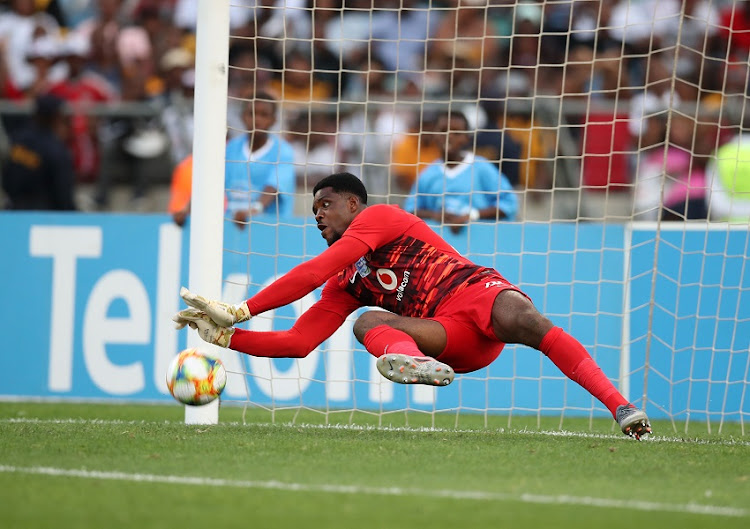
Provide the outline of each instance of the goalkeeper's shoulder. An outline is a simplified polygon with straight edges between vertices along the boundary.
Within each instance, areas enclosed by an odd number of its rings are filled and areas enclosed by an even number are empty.
[[[358,214],[352,222],[345,234],[361,239],[370,245],[380,242],[384,243],[404,234],[406,230],[421,220],[417,217],[396,205],[376,204],[367,207]],[[376,240],[372,240],[371,236],[375,236]]]
[[[412,224],[419,221],[419,218],[397,205],[383,204],[370,205],[362,211],[355,220],[360,220],[369,224],[378,225],[386,228],[390,227],[396,230],[399,234],[403,234],[405,230]]]

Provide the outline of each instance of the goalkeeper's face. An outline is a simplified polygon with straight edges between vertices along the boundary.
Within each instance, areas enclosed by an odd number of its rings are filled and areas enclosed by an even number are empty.
[[[360,203],[357,197],[349,193],[335,193],[332,188],[326,187],[317,191],[314,197],[312,209],[318,228],[321,232],[321,236],[327,241],[328,247],[340,239],[360,209]]]

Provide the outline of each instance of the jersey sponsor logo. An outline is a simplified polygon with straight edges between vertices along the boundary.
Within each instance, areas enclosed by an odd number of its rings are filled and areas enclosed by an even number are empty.
[[[410,275],[410,271],[405,271],[402,281],[397,290],[397,294],[396,298],[399,303],[403,299],[404,291],[409,282]]]
[[[505,281],[497,280],[493,281],[489,281],[485,283],[485,288],[490,288],[496,286],[506,286],[510,284]]]
[[[399,303],[403,298],[405,289],[409,283],[410,277],[410,271],[404,271],[403,277],[399,284],[397,276],[391,269],[378,269],[376,273],[376,277],[381,286],[388,291],[392,291],[397,290],[396,299]]]
[[[388,269],[378,269],[376,273],[376,277],[381,286],[388,291],[394,291],[398,286],[398,280],[396,274],[392,270]]]

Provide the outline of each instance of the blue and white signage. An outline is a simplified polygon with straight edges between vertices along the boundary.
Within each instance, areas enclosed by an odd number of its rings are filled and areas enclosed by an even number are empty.
[[[659,416],[658,407],[674,414],[724,411],[730,421],[750,412],[747,365],[750,342],[750,278],[747,230],[681,230],[656,232],[650,228],[628,230],[621,224],[475,224],[468,234],[454,235],[447,230],[441,234],[455,247],[479,263],[495,267],[529,294],[539,309],[585,344],[611,379],[629,384],[631,400],[639,400],[647,386],[651,415]],[[6,377],[0,396],[148,401],[170,400],[164,381],[165,369],[175,353],[186,347],[187,330],[175,331],[170,317],[182,307],[178,288],[187,284],[189,233],[175,226],[167,215],[48,214],[0,212],[0,315],[5,337],[2,355],[15,376]],[[538,351],[509,345],[492,367],[459,378],[447,388],[405,387],[388,382],[375,371],[373,358],[357,343],[351,330],[356,313],[328,340],[304,360],[270,359],[221,351],[231,377],[223,398],[266,405],[383,410],[410,407],[431,410],[461,409],[502,413],[511,409],[574,408],[604,410],[584,391],[565,379]],[[296,265],[326,248],[317,228],[300,218],[280,225],[260,220],[242,231],[227,223],[225,236],[223,300],[235,302],[253,294]],[[254,330],[284,330],[319,297],[319,290],[295,303],[260,316],[247,323]]]

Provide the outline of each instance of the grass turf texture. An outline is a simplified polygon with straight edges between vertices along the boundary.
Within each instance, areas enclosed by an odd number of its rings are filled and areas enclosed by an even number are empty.
[[[223,527],[384,527],[553,527],[574,523],[578,528],[631,527],[644,521],[669,527],[748,527],[750,523],[750,441],[746,438],[702,434],[681,440],[668,425],[655,425],[670,436],[639,443],[613,432],[609,421],[585,421],[578,436],[519,430],[499,427],[456,430],[450,417],[444,429],[420,429],[420,422],[432,422],[432,418],[394,414],[382,419],[366,415],[354,417],[354,425],[340,428],[310,425],[321,422],[321,414],[290,412],[277,414],[277,422],[295,418],[298,424],[268,424],[268,413],[223,407],[219,426],[186,426],[181,406],[13,403],[0,405],[0,511],[3,528],[216,526]],[[533,425],[554,431],[558,419],[547,425],[534,418]],[[350,423],[348,413],[333,420]],[[378,423],[392,428],[366,427]]]

